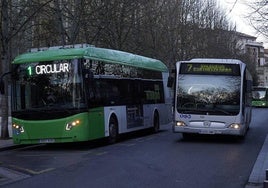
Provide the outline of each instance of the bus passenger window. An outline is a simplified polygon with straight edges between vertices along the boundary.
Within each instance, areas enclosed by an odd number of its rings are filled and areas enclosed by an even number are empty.
[[[113,85],[110,89],[109,101],[111,105],[114,105],[119,103],[120,99],[120,93],[117,86]]]

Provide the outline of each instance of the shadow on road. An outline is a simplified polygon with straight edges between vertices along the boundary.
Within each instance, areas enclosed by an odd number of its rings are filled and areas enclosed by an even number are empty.
[[[23,147],[19,150],[28,150],[47,151],[63,151],[67,150],[72,151],[78,150],[80,151],[93,149],[107,146],[112,145],[108,142],[107,138],[101,138],[103,139],[99,139],[90,141],[79,142],[67,143],[60,143],[42,144],[32,145],[28,145],[28,147]],[[137,131],[129,133],[121,134],[118,139],[117,143],[119,143],[127,141],[133,139],[135,139],[148,136],[155,134],[159,134],[159,133],[167,131],[168,130],[161,130],[157,133],[152,133],[152,131],[150,130],[139,130],[141,131]]]
[[[212,135],[194,134],[187,134],[180,137],[182,138],[176,141],[179,142],[189,142],[194,143],[192,142],[205,143],[224,143],[224,144],[228,143],[232,144],[237,143],[244,143],[245,138],[246,140],[246,135],[245,137],[241,137],[232,135]]]

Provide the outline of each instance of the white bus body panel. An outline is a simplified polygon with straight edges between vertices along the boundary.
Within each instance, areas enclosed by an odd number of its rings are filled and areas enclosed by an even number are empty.
[[[175,124],[178,121],[182,121],[187,125],[183,126],[178,126],[174,125],[173,127],[173,131],[175,132],[184,133],[189,133],[208,134],[216,134],[237,135],[244,135],[248,127],[248,122],[247,124],[245,120],[240,114],[236,116],[230,116],[202,115],[187,115],[176,113],[176,120]],[[241,124],[241,129],[236,129],[230,128],[230,126],[235,123],[240,124]]]
[[[148,128],[153,127],[153,121],[154,113],[158,112],[160,125],[169,123],[171,120],[171,106],[166,104],[147,104],[143,105],[143,120],[141,124],[135,127],[129,128],[128,129],[127,114],[127,107],[125,106],[114,106],[106,107],[104,108],[105,128],[105,137],[109,136],[109,122],[111,115],[115,115],[118,121],[118,128],[119,134],[124,133],[140,130]]]
[[[212,115],[190,114],[182,114],[177,112],[176,107],[177,101],[177,97],[176,99],[178,84],[175,87],[175,104],[174,115],[175,121],[173,125],[173,132],[178,133],[186,133],[209,134],[217,134],[234,135],[238,135],[242,136],[246,134],[251,120],[251,105],[245,103],[240,96],[240,112],[236,115]],[[190,63],[194,62],[199,63],[222,63],[239,64],[241,69],[241,86],[240,91],[241,97],[243,93],[243,86],[244,82],[243,78],[246,71],[246,65],[239,60],[231,59],[207,59],[193,59],[189,61],[184,62]],[[237,129],[229,127],[233,124],[239,124],[241,128]],[[179,68],[181,62],[177,62],[176,67],[177,73],[177,77],[178,75]],[[177,126],[177,122],[184,122],[184,126]],[[246,79],[252,80],[251,76],[248,74]],[[242,113],[242,108],[244,108],[244,113]]]

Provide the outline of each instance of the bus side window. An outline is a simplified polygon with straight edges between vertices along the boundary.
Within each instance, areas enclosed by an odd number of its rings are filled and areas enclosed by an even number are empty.
[[[111,104],[109,105],[115,105],[119,104],[120,100],[120,93],[117,85],[112,82],[109,88],[109,90],[107,94],[109,103]]]
[[[95,79],[89,87],[89,94],[88,92],[89,102],[90,106],[96,107],[105,105],[109,105],[109,99],[108,97],[110,93],[109,92],[109,84],[107,84],[105,80],[97,79]]]
[[[100,104],[105,105],[119,105],[121,102],[121,93],[120,89],[124,88],[123,87],[120,83],[119,80],[109,79],[105,79],[101,80],[98,80],[96,89],[96,93],[97,97],[96,98],[99,102]]]
[[[133,86],[134,84],[132,80],[121,80],[119,84],[120,84],[120,103],[126,105],[134,104],[133,103],[133,91],[134,93],[133,88]]]
[[[132,104],[132,89],[131,91],[132,86],[131,81],[127,80],[119,79],[121,80],[117,80],[117,83],[119,87],[118,86],[119,92],[119,104],[124,105]]]
[[[149,104],[160,103],[164,102],[164,95],[162,87],[163,89],[163,84],[158,82],[153,82],[149,81],[144,83],[144,87],[143,89],[145,97],[145,103]]]

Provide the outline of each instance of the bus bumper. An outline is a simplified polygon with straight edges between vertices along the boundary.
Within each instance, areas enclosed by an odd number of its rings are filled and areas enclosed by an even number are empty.
[[[213,135],[217,134],[228,135],[236,135],[241,136],[245,134],[245,131],[241,129],[225,128],[218,129],[205,127],[203,128],[198,128],[186,126],[178,126],[174,125],[173,128],[173,132],[176,133],[184,133],[201,134],[208,134]]]

